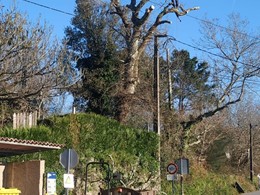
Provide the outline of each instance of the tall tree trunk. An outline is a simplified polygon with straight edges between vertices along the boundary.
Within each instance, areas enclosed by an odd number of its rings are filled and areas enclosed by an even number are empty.
[[[197,7],[186,9],[179,5],[178,1],[167,3],[162,7],[152,23],[146,30],[144,30],[149,20],[149,18],[155,7],[152,5],[143,12],[143,8],[150,2],[147,0],[142,0],[137,2],[136,0],[131,0],[129,4],[125,6],[121,5],[120,0],[111,0],[111,14],[116,15],[121,19],[122,25],[122,31],[120,32],[126,42],[128,56],[125,62],[124,80],[123,81],[124,84],[123,89],[120,93],[119,98],[119,105],[118,118],[121,123],[125,123],[130,110],[131,101],[135,95],[137,86],[139,82],[138,69],[138,62],[141,54],[145,49],[148,43],[156,33],[158,26],[165,24],[169,24],[171,22],[163,19],[164,16],[171,13],[175,13],[177,17],[185,15],[192,10],[196,10],[200,9]]]
[[[132,47],[131,51],[132,51],[127,59],[125,64],[124,77],[123,88],[118,98],[119,106],[118,118],[119,122],[123,123],[127,123],[128,116],[131,111],[131,105],[133,101],[134,95],[135,97],[137,87],[139,82],[138,64],[140,53],[140,51],[138,51],[138,40],[136,40]]]

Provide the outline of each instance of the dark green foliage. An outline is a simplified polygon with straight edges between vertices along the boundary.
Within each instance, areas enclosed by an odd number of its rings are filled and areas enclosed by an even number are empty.
[[[120,79],[120,66],[119,68],[120,60],[120,53],[115,43],[117,41],[112,32],[112,22],[110,16],[107,12],[108,7],[105,4],[101,5],[97,3],[78,0],[77,2],[76,15],[72,21],[73,27],[69,27],[65,30],[68,50],[73,51],[76,59],[77,68],[82,72],[82,84],[72,89],[75,99],[74,104],[83,111],[89,111],[108,116],[114,116],[116,111],[116,104],[115,94],[116,96],[117,83]]]
[[[131,180],[129,173],[135,174],[136,180],[130,187],[141,187],[145,180],[151,175],[155,178],[158,166],[157,157],[158,138],[155,133],[142,131],[144,130],[134,129],[120,125],[117,121],[94,114],[79,114],[77,115],[70,115],[58,117],[54,116],[48,119],[48,124],[51,126],[40,126],[36,128],[13,130],[11,129],[1,130],[0,136],[14,137],[17,138],[33,140],[46,141],[55,143],[66,144],[66,148],[74,148],[79,155],[80,162],[76,168],[74,173],[77,178],[81,178],[84,182],[86,163],[92,161],[99,161],[102,159],[106,162],[110,162],[111,168],[115,171],[119,171],[123,173],[123,179],[126,184]],[[8,159],[18,161],[38,158],[46,160],[46,170],[57,172],[59,179],[63,176],[64,170],[59,163],[59,155],[63,151],[52,151],[36,154],[19,156]],[[61,185],[61,181],[58,180],[58,185]]]
[[[37,127],[36,129],[36,127],[29,129],[15,129],[17,130],[9,129],[2,129],[1,132],[0,131],[2,137],[10,137],[14,138],[30,140],[43,141],[54,141],[56,140],[52,138],[52,133],[50,129],[46,127],[42,126]]]
[[[214,142],[211,146],[208,152],[207,153],[207,161],[210,167],[215,171],[219,171],[223,170],[223,165],[231,165],[231,164],[228,160],[225,154],[225,151],[227,147],[232,141],[230,137],[225,137],[222,139],[218,140],[214,141]]]
[[[172,89],[174,92],[174,94],[172,102],[179,112],[184,112],[191,109],[197,110],[201,110],[205,109],[206,105],[214,100],[212,90],[215,86],[209,84],[210,71],[208,70],[209,66],[207,62],[199,62],[196,57],[190,58],[189,52],[185,50],[174,50],[171,59],[172,61],[170,66],[172,79]],[[166,67],[162,72],[167,72]]]
[[[188,51],[183,50],[179,51],[175,50],[173,53],[173,68],[174,72],[173,74],[174,80],[173,91],[175,91],[177,95],[176,97],[179,103],[179,110],[182,111],[186,109],[191,105],[197,105],[194,102],[197,102],[196,97],[203,97],[206,98],[212,87],[207,84],[209,76],[209,71],[207,71],[208,65],[206,62],[198,63],[197,58],[190,58]],[[185,102],[192,102],[192,104]],[[202,99],[200,98],[200,102]]]

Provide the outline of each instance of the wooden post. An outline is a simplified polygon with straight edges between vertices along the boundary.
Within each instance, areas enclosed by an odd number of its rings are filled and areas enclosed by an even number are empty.
[[[26,126],[26,113],[22,113],[22,127],[25,128]]]
[[[17,129],[20,128],[21,116],[20,117],[21,113],[17,113],[17,127],[16,125]]]
[[[28,125],[28,126],[30,129],[33,125],[33,117],[31,111],[29,114]]]
[[[17,114],[15,113],[13,113],[13,129],[16,129],[17,127]]]

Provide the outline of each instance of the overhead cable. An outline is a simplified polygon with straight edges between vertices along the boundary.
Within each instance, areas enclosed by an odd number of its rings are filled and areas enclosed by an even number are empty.
[[[59,12],[67,15],[74,16],[76,16],[74,14],[60,10],[55,8],[40,4],[29,0],[22,0],[28,3],[30,3],[44,8],[49,9],[53,11]]]
[[[177,38],[173,38],[172,40],[179,43],[183,45],[185,45],[192,48],[203,52],[217,57],[227,60],[237,63],[244,64],[242,65],[250,66],[256,68],[257,68],[256,65],[246,63],[236,60],[220,55],[209,51],[205,49],[200,48],[187,43],[181,41],[176,39]]]
[[[191,18],[202,22],[207,23],[214,26],[227,30],[237,33],[242,34],[240,35],[244,35],[255,39],[260,39],[259,37],[257,37],[250,35],[249,34],[234,30],[231,29],[220,25],[218,24],[216,24],[208,20],[198,18],[198,17],[193,16],[186,14],[188,15],[186,16]]]
[[[208,20],[197,18],[199,17],[192,16],[187,14],[186,16],[199,21],[211,24],[212,25],[216,26],[220,28],[236,32],[240,34],[245,35],[252,38],[259,39],[258,37],[253,36],[246,33],[243,33],[239,31],[235,31],[231,29],[214,23]],[[59,12],[67,15],[74,16],[76,15],[74,14],[60,10],[61,9],[58,9],[44,5],[28,0],[22,0],[28,3],[30,3],[44,8],[49,9],[53,11]],[[156,5],[163,6],[160,4],[150,0],[150,2],[155,4]]]
[[[234,30],[233,30],[229,28],[215,23],[211,21],[205,19],[201,19],[197,17],[189,15],[189,14],[184,15],[186,16],[199,21],[202,22],[210,24],[219,28],[225,29],[233,32],[239,33],[239,34],[247,36],[258,40],[259,39],[260,39],[259,37],[257,37],[250,35],[249,34]],[[156,5],[161,6],[163,5],[156,2],[151,0],[150,0],[148,1]]]

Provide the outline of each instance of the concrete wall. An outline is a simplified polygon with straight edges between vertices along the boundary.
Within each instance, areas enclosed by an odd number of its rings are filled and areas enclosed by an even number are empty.
[[[6,188],[16,188],[20,190],[21,190],[21,195],[43,195],[42,190],[43,192],[43,186],[45,166],[45,161],[42,160],[38,161],[28,161],[20,163],[10,163],[6,164],[3,174],[3,187]]]
[[[5,169],[5,165],[1,164],[0,167],[0,188],[3,188],[3,174]]]

